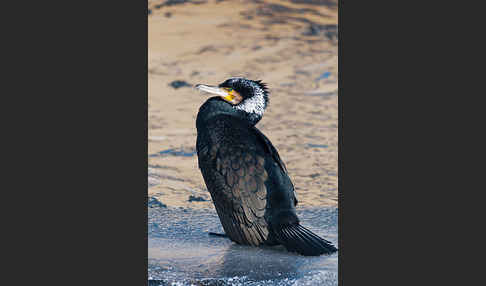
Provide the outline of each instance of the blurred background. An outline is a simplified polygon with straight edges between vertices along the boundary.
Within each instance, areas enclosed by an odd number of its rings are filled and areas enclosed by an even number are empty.
[[[337,127],[338,123],[337,70],[338,49],[337,42],[337,1],[296,0],[235,1],[199,0],[195,1],[170,0],[166,1],[149,1],[148,29],[149,33],[148,70],[149,195],[160,199],[163,203],[175,206],[208,207],[212,202],[193,204],[187,200],[191,195],[210,200],[197,164],[195,150],[196,134],[195,121],[198,109],[208,97],[190,87],[199,83],[216,85],[233,76],[242,76],[251,79],[262,79],[270,87],[270,103],[263,118],[257,126],[274,144],[287,166],[302,205],[337,205]]]
[[[170,277],[224,277],[246,273],[233,273],[227,269],[242,269],[232,264],[243,261],[253,265],[265,257],[258,254],[236,258],[242,251],[226,240],[207,238],[205,231],[222,231],[197,163],[195,121],[198,109],[209,96],[194,90],[193,85],[200,83],[216,85],[231,77],[237,76],[264,80],[270,89],[270,103],[262,120],[256,125],[273,143],[287,167],[296,188],[299,201],[299,214],[312,230],[337,244],[338,153],[338,15],[337,0],[256,0],[252,1],[222,0],[149,0],[148,31],[148,137],[149,253],[149,276],[153,278]],[[306,271],[298,267],[299,261],[289,256],[296,269],[290,270],[284,256],[280,257],[283,269],[265,270],[269,277],[258,275],[253,279],[276,279],[282,277],[297,279],[295,273],[312,280],[319,279],[321,285],[337,283],[337,253],[333,259],[323,258]],[[312,270],[320,273],[318,278],[311,275]],[[308,260],[302,260],[302,265],[309,265]],[[322,272],[326,267],[332,270]]]

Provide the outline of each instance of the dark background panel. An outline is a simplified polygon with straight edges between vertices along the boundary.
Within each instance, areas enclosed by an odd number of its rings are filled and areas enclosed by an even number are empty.
[[[348,2],[340,8],[340,98],[341,102],[340,217],[340,274],[347,285],[404,285],[448,283],[461,284],[472,277],[461,274],[468,261],[466,248],[470,241],[465,238],[470,220],[476,215],[470,215],[471,201],[463,194],[474,176],[467,175],[465,170],[475,155],[466,155],[469,149],[467,130],[473,121],[463,122],[469,112],[474,114],[466,96],[468,87],[461,80],[467,67],[461,66],[465,62],[458,59],[468,54],[460,49],[469,38],[468,29],[460,29],[461,23],[468,22],[450,16],[458,17],[462,8],[452,4],[441,3],[368,1]],[[450,37],[458,31],[465,36],[460,40]]]
[[[8,78],[3,83],[6,109],[3,117],[10,133],[3,133],[6,155],[3,160],[5,173],[2,177],[2,217],[3,257],[7,266],[2,279],[14,279],[14,284],[85,285],[144,285],[147,281],[147,221],[146,217],[147,163],[147,3],[143,1],[86,1],[69,3],[68,2],[11,3],[19,6],[1,9],[12,18],[3,17],[4,27],[9,31],[2,40],[5,59],[2,65]]]
[[[342,34],[340,59],[342,115],[341,119],[342,133],[341,165],[343,170],[340,174],[342,195],[340,205],[342,227],[340,235],[341,245],[340,269],[343,281],[348,285],[377,284],[393,284],[408,280],[407,275],[411,273],[410,266],[414,264],[420,243],[416,242],[417,228],[421,225],[417,209],[411,206],[417,206],[416,189],[419,183],[416,176],[420,167],[420,157],[417,144],[420,130],[418,119],[412,119],[409,112],[417,99],[412,82],[407,79],[409,74],[414,74],[417,67],[409,60],[414,56],[413,44],[405,35],[410,27],[396,4],[379,2],[353,3],[347,2],[343,10],[340,28]]]

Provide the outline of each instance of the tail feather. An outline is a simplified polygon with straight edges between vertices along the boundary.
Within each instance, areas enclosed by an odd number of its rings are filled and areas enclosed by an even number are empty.
[[[312,232],[306,228],[302,226],[299,225],[300,229],[302,229],[303,232],[306,233],[311,236],[318,240],[322,240],[327,243],[330,244],[331,244],[331,242],[325,239],[320,237]]]
[[[313,247],[318,249],[322,247],[320,243],[319,242],[320,237],[315,238],[314,236],[307,236],[303,233],[302,233],[295,231],[294,230],[295,235],[299,237],[300,239],[304,241],[308,244],[312,245]]]
[[[299,224],[293,224],[284,226],[279,229],[275,230],[275,234],[278,241],[286,247],[288,251],[295,252],[307,256],[316,256],[324,254],[330,254],[336,252],[338,249],[332,245],[332,243],[318,236]]]
[[[291,233],[291,229],[290,228],[286,229],[285,228],[281,230],[284,235],[284,240],[282,241],[286,241],[286,244],[282,243],[289,251],[294,251],[298,253],[303,253],[306,251],[304,247],[303,248],[303,244],[299,243],[299,241],[295,239],[287,239],[290,237],[295,237],[295,234]]]

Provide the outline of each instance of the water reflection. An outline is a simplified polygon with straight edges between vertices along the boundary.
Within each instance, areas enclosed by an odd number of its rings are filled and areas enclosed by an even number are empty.
[[[298,256],[293,254],[289,254],[283,247],[252,247],[233,244],[225,250],[220,264],[216,266],[215,272],[213,277],[240,277],[245,276],[249,279],[258,281],[261,280],[278,279],[297,276],[299,266],[303,262],[295,261]]]

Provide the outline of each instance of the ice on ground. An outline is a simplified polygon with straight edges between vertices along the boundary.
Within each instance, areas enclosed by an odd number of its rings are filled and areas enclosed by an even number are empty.
[[[224,233],[219,220],[214,209],[206,209],[170,208],[149,208],[148,233],[148,274],[151,285],[337,285],[338,253],[329,256],[307,257],[287,252],[282,246],[272,247],[253,247],[238,245],[226,238],[209,236],[208,232]],[[302,224],[320,236],[330,241],[339,248],[338,243],[337,228],[338,208],[299,208],[297,212]]]

